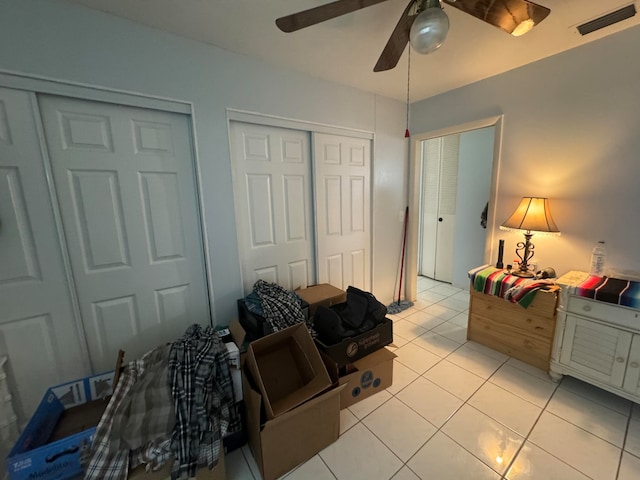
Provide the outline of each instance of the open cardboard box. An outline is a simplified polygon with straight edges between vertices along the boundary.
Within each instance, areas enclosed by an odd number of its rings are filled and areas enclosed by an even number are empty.
[[[252,342],[249,346],[245,366],[250,373],[262,397],[267,419],[272,419],[294,408],[330,387],[332,383],[323,361],[306,326],[302,324],[297,324]]]
[[[315,455],[338,439],[340,431],[340,397],[343,386],[333,388],[270,420],[264,420],[261,415],[264,399],[251,378],[251,374],[245,365],[243,369],[243,387],[249,445],[264,480],[275,480]]]

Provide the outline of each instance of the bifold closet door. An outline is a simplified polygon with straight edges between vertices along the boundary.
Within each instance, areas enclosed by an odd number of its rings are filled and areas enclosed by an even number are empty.
[[[84,341],[76,322],[48,187],[37,124],[37,104],[35,94],[23,91],[0,88],[0,355],[7,355],[9,361],[5,365],[13,398],[12,402],[23,422],[32,414],[47,387],[90,373],[90,368],[83,350]]]
[[[38,97],[61,215],[80,309],[93,369],[97,372],[112,369],[118,349],[124,349],[128,359],[134,359],[159,344],[174,340],[192,323],[207,324],[211,321],[206,281],[188,117],[180,114],[53,96],[43,95]]]

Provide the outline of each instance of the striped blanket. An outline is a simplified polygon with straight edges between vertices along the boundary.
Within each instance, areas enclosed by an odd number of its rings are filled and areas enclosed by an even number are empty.
[[[633,308],[640,309],[640,282],[619,279],[608,277],[589,276],[585,281],[576,287],[576,293],[577,295],[605,302],[617,304]]]
[[[535,280],[507,274],[505,270],[496,268],[488,265],[484,265],[468,272],[471,283],[475,291],[481,292],[490,295],[498,296],[513,303],[517,303],[526,309],[529,306],[535,297],[536,293],[541,289],[556,283],[548,280]]]

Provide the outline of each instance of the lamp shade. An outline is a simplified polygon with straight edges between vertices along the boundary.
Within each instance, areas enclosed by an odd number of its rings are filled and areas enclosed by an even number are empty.
[[[504,230],[522,230],[530,232],[548,233],[549,234],[560,235],[560,232],[551,215],[550,211],[548,198],[534,197],[523,197],[520,203],[513,214],[499,227]]]

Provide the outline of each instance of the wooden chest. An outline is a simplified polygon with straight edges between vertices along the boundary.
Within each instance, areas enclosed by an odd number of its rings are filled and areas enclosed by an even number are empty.
[[[471,288],[467,338],[542,369],[548,371],[551,352],[555,329],[557,304],[559,288],[549,291],[538,291],[533,301],[528,308],[524,308],[518,304],[509,302],[499,297],[477,292]]]

